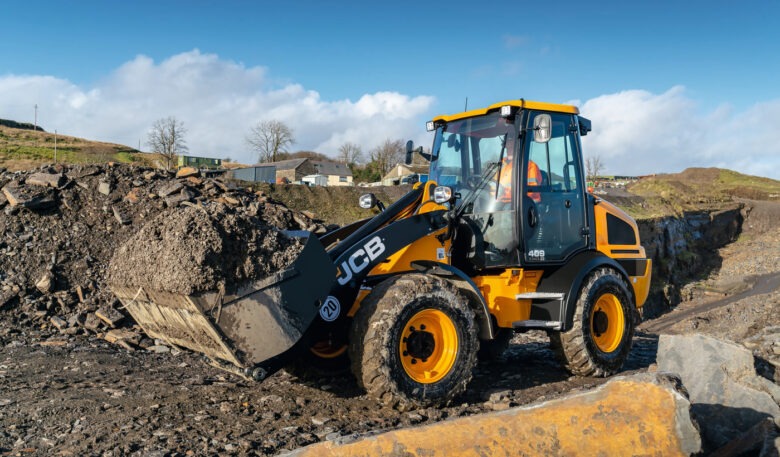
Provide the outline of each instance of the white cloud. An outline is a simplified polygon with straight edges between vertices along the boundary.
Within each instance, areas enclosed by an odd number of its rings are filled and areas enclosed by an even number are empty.
[[[754,105],[743,112],[735,112],[729,105],[722,105],[708,113],[698,113],[696,102],[687,97],[683,87],[676,86],[661,94],[655,94],[640,90],[631,90],[593,98],[580,106],[581,114],[593,121],[593,131],[582,140],[585,154],[600,155],[610,174],[642,174],[664,172],[677,172],[689,167],[717,167],[733,169],[748,174],[780,178],[780,130],[776,127],[780,122],[780,99]]]
[[[66,80],[48,76],[0,75],[0,117],[25,122],[32,122],[34,104],[39,106],[39,124],[48,130],[57,129],[60,133],[137,147],[140,139],[143,149],[149,127],[157,119],[171,115],[183,122],[188,131],[185,138],[192,154],[216,157],[228,157],[248,163],[255,161],[255,156],[245,145],[244,138],[251,126],[262,120],[277,119],[293,128],[296,141],[293,150],[304,149],[335,155],[340,145],[347,141],[359,144],[367,151],[389,138],[404,139],[423,130],[421,118],[435,100],[429,96],[413,97],[395,92],[381,92],[363,95],[355,102],[348,100],[327,101],[321,99],[319,93],[296,84],[277,84],[269,78],[267,68],[250,67],[194,50],[173,56],[157,64],[147,56],[139,56],[121,66],[106,78],[85,89]]]
[[[358,95],[355,100],[323,100],[318,92],[294,83],[280,84],[270,78],[268,68],[250,67],[194,50],[157,62],[146,56],[138,56],[91,86],[85,88],[54,76],[22,75],[0,75],[0,117],[25,122],[33,122],[33,105],[38,104],[38,123],[48,130],[57,129],[60,133],[137,147],[140,139],[143,147],[149,128],[156,119],[173,115],[189,129],[186,138],[192,154],[216,157],[229,157],[247,163],[254,162],[255,156],[245,145],[244,138],[251,126],[262,120],[275,119],[285,122],[293,129],[297,141],[293,149],[312,150],[335,156],[339,146],[348,141],[361,145],[366,152],[387,139],[414,139],[416,143],[429,146],[432,137],[421,126],[432,116],[435,99],[430,96],[412,96],[389,91]],[[770,100],[739,111],[726,104],[703,113],[681,86],[675,86],[660,95],[638,89],[604,95],[579,103],[582,114],[593,121],[593,131],[583,139],[585,154],[600,154],[610,174],[641,174],[680,171],[690,166],[728,168],[750,174],[780,178],[780,100]]]

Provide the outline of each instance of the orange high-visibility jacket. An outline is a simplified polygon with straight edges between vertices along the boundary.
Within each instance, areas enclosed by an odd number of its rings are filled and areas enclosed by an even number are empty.
[[[507,202],[511,201],[511,184],[512,162],[511,158],[505,158],[502,167],[498,181],[500,187],[499,192],[498,201],[503,202]],[[533,161],[529,161],[528,168],[528,186],[542,186],[542,174],[537,164]],[[536,202],[541,202],[541,197],[538,192],[528,192],[529,197],[533,199]]]

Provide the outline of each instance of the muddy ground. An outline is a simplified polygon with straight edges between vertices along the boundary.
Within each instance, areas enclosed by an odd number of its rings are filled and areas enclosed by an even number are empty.
[[[0,455],[102,455],[177,456],[200,455],[271,455],[338,436],[415,425],[537,402],[601,384],[605,379],[571,377],[556,361],[545,333],[533,332],[516,336],[509,350],[496,362],[480,363],[467,392],[448,407],[401,412],[382,407],[364,395],[350,376],[335,376],[308,382],[282,371],[262,383],[249,382],[208,366],[200,356],[159,345],[145,349],[117,346],[90,334],[71,335],[54,333],[40,325],[20,325],[9,318],[7,310],[0,314]],[[689,288],[689,299],[672,312],[639,326],[625,373],[653,370],[659,333],[701,332],[742,342],[760,335],[765,329],[780,325],[778,314],[780,274],[780,229],[769,227],[745,232],[739,241],[719,251],[723,261],[719,271]]]

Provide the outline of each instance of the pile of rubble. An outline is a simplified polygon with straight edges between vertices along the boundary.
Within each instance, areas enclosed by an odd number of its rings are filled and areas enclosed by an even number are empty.
[[[264,263],[273,260],[273,252],[289,246],[295,254],[295,244],[278,230],[304,230],[322,234],[328,229],[310,213],[293,211],[261,193],[235,187],[219,178],[202,177],[196,169],[182,169],[177,173],[125,165],[107,164],[79,166],[47,166],[33,171],[17,172],[0,171],[0,318],[13,323],[12,328],[35,327],[42,330],[70,335],[88,333],[101,335],[110,341],[131,342],[144,346],[153,344],[142,337],[107,286],[108,264],[116,253],[128,261],[117,261],[115,281],[138,266],[131,261],[138,250],[154,247],[133,242],[120,254],[119,248],[128,241],[148,239],[150,235],[178,223],[180,231],[166,238],[187,236],[187,227],[204,226],[204,221],[217,221],[213,228],[221,232],[223,246],[192,244],[192,255],[211,256],[209,267],[214,265],[215,251],[226,247],[229,253],[249,246],[248,254],[255,254],[254,262],[245,255],[228,269],[217,271],[205,269],[191,271],[203,279],[196,288],[208,288],[227,277],[250,278],[265,274]]]

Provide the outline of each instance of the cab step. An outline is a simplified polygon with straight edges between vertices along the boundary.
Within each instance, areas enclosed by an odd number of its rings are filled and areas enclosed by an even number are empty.
[[[529,319],[529,320],[514,321],[512,325],[514,330],[533,329],[545,329],[560,330],[562,327],[562,323],[559,321],[550,321]]]
[[[564,307],[566,294],[557,292],[528,292],[515,295],[517,300],[531,300],[531,305],[529,319],[513,322],[513,328],[517,330],[537,328],[535,329],[559,330],[563,330],[563,323],[565,319]]]
[[[564,293],[547,292],[530,292],[526,293],[517,294],[515,298],[518,300],[562,300],[566,297]]]

